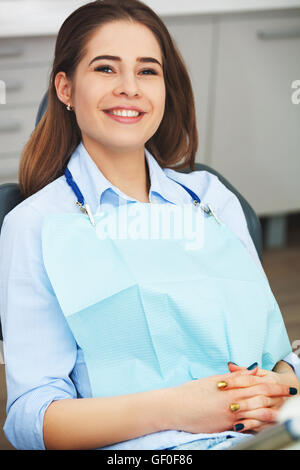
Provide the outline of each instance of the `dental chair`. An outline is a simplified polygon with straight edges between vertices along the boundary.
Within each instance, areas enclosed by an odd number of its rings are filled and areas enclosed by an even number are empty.
[[[295,400],[294,398],[288,400],[281,410],[279,420],[274,426],[231,448],[231,450],[300,450],[300,397]],[[244,212],[250,234],[252,238],[260,260],[262,260],[262,250],[263,246],[262,237],[262,230],[260,221],[255,212],[251,206],[235,187],[214,169],[204,164],[195,163],[195,171],[204,170],[216,175],[225,186],[237,196]],[[5,183],[0,186],[0,232],[5,215],[23,200],[18,183]],[[47,92],[41,102],[37,114],[35,126],[37,125],[42,117],[47,107]],[[2,340],[1,321],[0,323],[0,364],[1,362],[1,350]],[[190,169],[180,170],[184,173],[189,173]]]
[[[196,163],[195,166],[196,171],[203,170],[207,171],[217,176],[224,185],[238,197],[244,212],[250,234],[252,238],[258,254],[259,258],[262,259],[262,230],[260,221],[252,207],[250,205],[234,186],[231,185],[225,178],[212,168],[204,164]],[[6,215],[10,211],[23,200],[18,183],[6,183],[1,185],[0,186],[0,232],[2,226],[3,220]],[[35,125],[37,125],[45,112],[47,107],[48,97],[46,92],[41,102],[37,114]],[[1,323],[0,324],[0,341],[3,340],[2,336]],[[179,170],[184,173],[190,173],[189,169]]]

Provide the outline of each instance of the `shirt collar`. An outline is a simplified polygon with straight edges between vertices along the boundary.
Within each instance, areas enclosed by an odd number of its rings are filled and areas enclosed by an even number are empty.
[[[101,196],[107,189],[112,187],[112,185],[105,177],[89,154],[81,141],[73,153],[68,164],[68,167],[85,200],[89,205],[93,213],[97,210],[99,205]]]
[[[150,190],[150,197],[152,193],[157,193],[161,196],[167,201],[176,204],[181,204],[184,202],[190,202],[191,197],[182,187],[172,179],[167,176],[156,160],[150,152],[145,148],[145,155],[148,163],[150,176],[151,185]]]
[[[90,206],[92,212],[96,212],[99,208],[102,194],[109,188],[125,199],[132,201],[136,201],[135,199],[125,194],[108,180],[105,177],[89,154],[81,141],[73,153],[68,163],[68,167],[85,200]],[[167,176],[151,153],[145,147],[145,156],[147,160],[151,185],[149,193],[150,201],[152,201],[153,193],[157,193],[169,202],[177,204],[190,201],[190,197],[182,187]]]

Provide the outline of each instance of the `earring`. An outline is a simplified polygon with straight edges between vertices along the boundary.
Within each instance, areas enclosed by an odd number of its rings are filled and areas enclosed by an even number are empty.
[[[66,107],[68,111],[72,111],[72,108],[69,103]]]

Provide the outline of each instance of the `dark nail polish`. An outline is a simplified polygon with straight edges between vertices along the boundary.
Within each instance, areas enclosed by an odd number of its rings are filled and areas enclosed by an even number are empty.
[[[295,388],[291,387],[289,389],[289,394],[292,395],[296,395],[298,392],[299,391]]]
[[[248,370],[252,370],[259,365],[258,364],[256,361],[255,363],[254,363],[247,368]]]
[[[231,361],[229,361],[228,364],[232,364],[238,366],[237,364]]]
[[[243,430],[244,429],[244,425],[240,423],[238,425],[237,423],[234,427],[234,430],[238,432],[239,431]]]

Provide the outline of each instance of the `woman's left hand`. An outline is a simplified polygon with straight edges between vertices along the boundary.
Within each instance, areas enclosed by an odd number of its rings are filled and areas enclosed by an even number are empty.
[[[287,385],[298,390],[298,395],[300,392],[300,383],[296,375],[288,364],[282,361],[275,365],[274,371],[270,371],[258,368],[255,376],[263,378],[262,382],[281,384]],[[244,425],[243,432],[248,433],[252,431],[255,433],[272,426],[277,422],[275,421],[261,421],[257,419],[257,410],[243,412],[243,419],[238,419],[240,415],[236,414],[237,420],[236,424],[240,423]],[[279,397],[275,405],[269,407],[277,413],[281,407],[289,397]],[[228,365],[229,372],[235,372],[246,369],[246,367],[241,367],[230,362]]]

